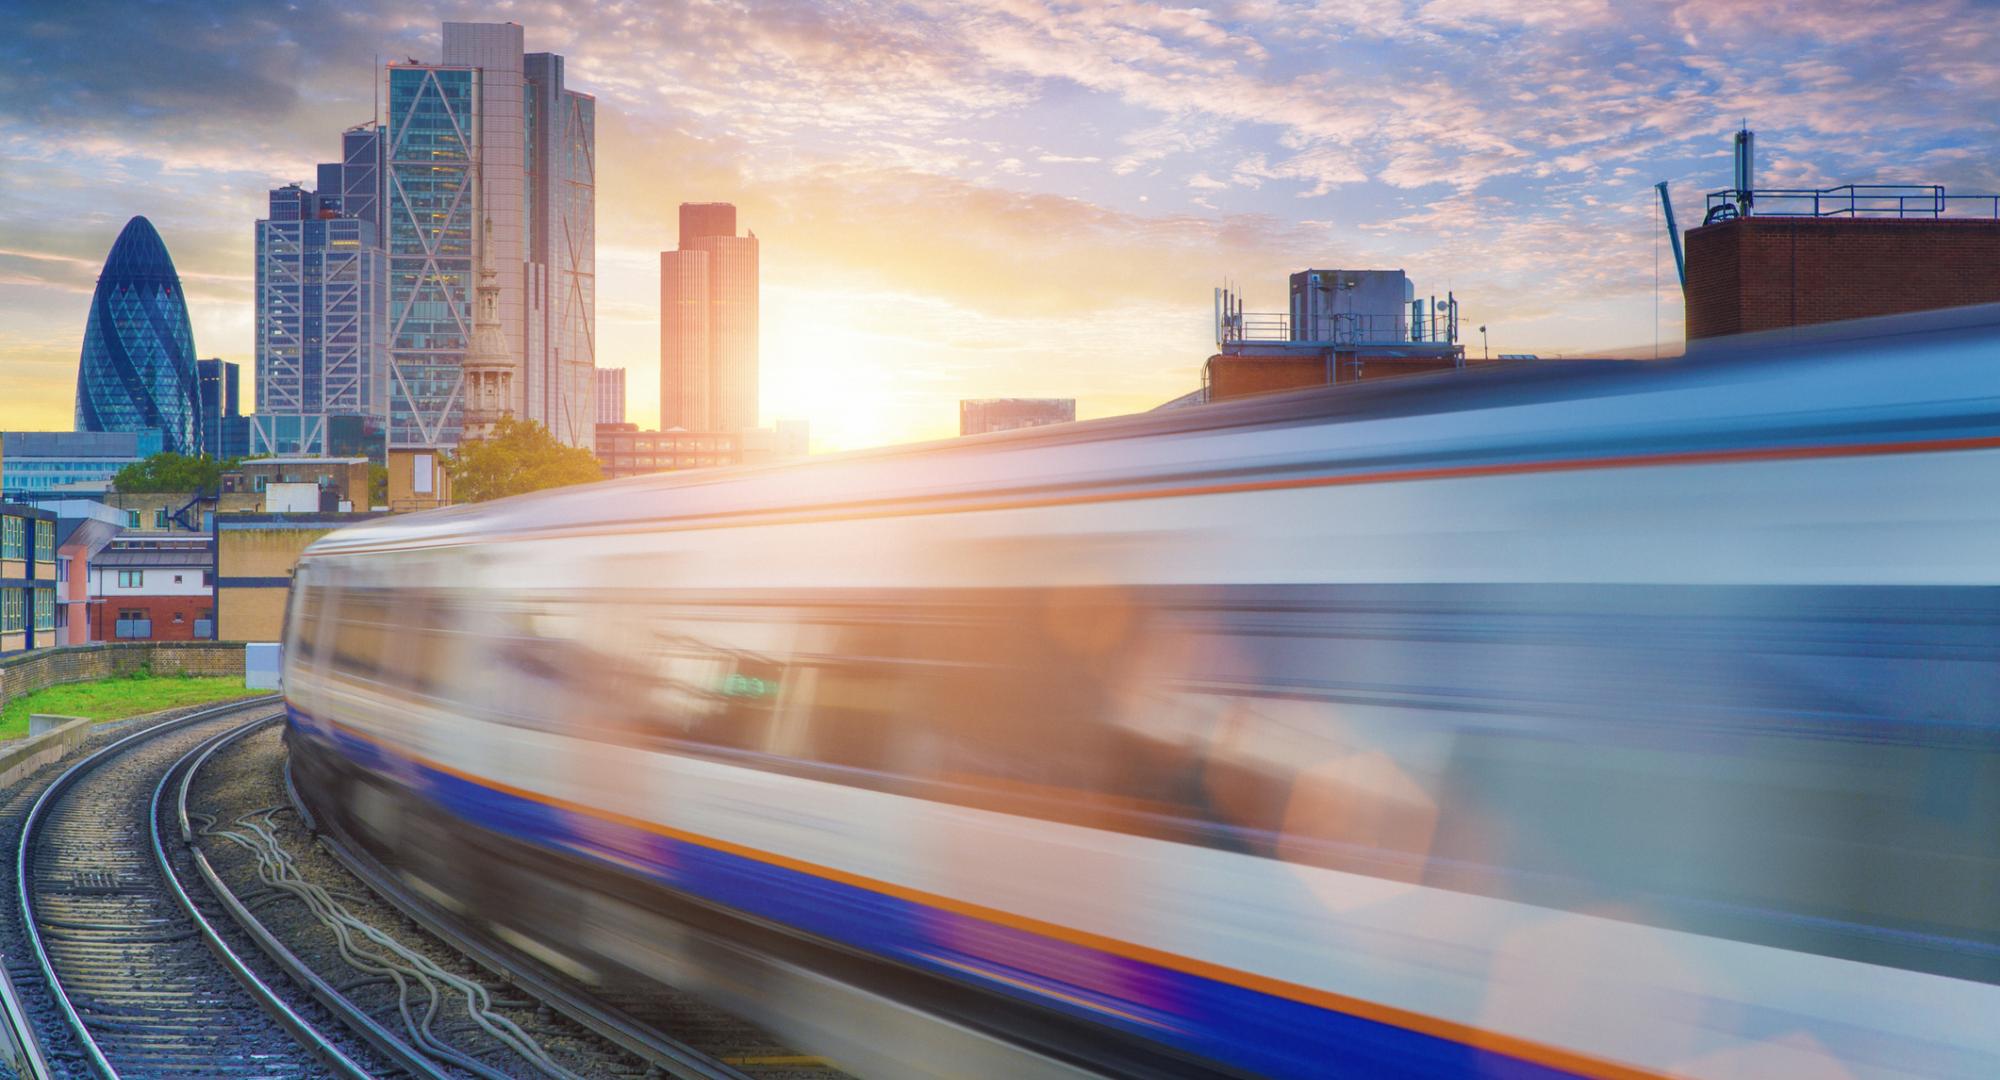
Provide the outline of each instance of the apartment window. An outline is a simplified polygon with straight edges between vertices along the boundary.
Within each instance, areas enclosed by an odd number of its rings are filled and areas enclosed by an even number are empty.
[[[183,583],[184,574],[174,574],[173,579],[174,583],[178,585]]]
[[[24,630],[23,598],[24,589],[8,589],[0,592],[0,632],[12,632]]]
[[[155,529],[164,530],[168,528],[168,513],[165,507],[160,507],[155,509],[154,522]]]
[[[35,525],[35,560],[46,562],[54,560],[56,556],[55,533],[55,522],[47,520],[36,520]]]
[[[57,564],[57,582],[64,583],[68,582],[71,562],[71,558],[67,556],[63,556],[58,559]]]
[[[137,570],[118,570],[118,587],[123,588],[141,588],[143,583],[143,571]]]
[[[214,572],[209,570],[202,571],[202,586],[205,588],[213,588],[215,583],[214,580]]]
[[[53,630],[56,626],[56,597],[55,590],[50,588],[35,589],[34,600],[35,604],[34,617],[34,625],[36,630]]]
[[[21,559],[25,557],[23,550],[24,544],[24,519],[17,517],[0,517],[0,558],[11,559]]]
[[[127,527],[133,529],[139,528],[141,524],[141,516],[140,511],[134,509],[127,511]]]
[[[173,613],[172,622],[176,625],[181,625],[184,621],[184,613],[177,611]]]

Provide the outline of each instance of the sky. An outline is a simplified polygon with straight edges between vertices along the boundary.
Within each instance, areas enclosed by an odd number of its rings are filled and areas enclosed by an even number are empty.
[[[658,251],[674,247],[679,202],[729,200],[762,243],[762,417],[808,419],[817,451],[955,434],[960,397],[1073,396],[1081,418],[1141,411],[1196,388],[1213,343],[1213,288],[1234,282],[1251,311],[1283,310],[1286,274],[1302,268],[1405,268],[1421,295],[1455,293],[1475,354],[1483,323],[1492,353],[1582,354],[1611,349],[1678,349],[1681,306],[1652,184],[1667,179],[1683,226],[1699,223],[1705,192],[1730,186],[1729,136],[1746,118],[1758,136],[1760,188],[1918,182],[2000,192],[2000,46],[1990,5],[1947,0],[1871,3],[1472,0],[1214,3],[1198,6],[1032,0],[776,3],[665,2],[433,4],[399,0],[0,1],[0,429],[69,429],[78,352],[96,272],[125,220],[142,213],[157,225],[183,276],[199,354],[253,363],[253,226],[270,187],[312,179],[315,162],[335,158],[341,129],[372,117],[380,61],[439,57],[442,20],[520,21],[530,50],[564,53],[569,85],[597,97],[598,366],[627,368],[629,420],[658,423]]]

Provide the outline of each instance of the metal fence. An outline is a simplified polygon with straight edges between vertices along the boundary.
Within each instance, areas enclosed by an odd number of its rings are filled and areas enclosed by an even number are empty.
[[[1850,184],[1826,189],[1726,189],[1708,193],[1704,224],[1744,216],[1910,218],[1936,219],[1945,218],[2000,219],[2000,194],[1949,194],[1943,185]]]

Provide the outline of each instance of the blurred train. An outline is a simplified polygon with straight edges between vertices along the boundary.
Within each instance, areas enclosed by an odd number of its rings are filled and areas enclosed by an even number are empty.
[[[1665,363],[1549,363],[1395,380],[760,468],[645,477],[370,523],[321,539],[300,563],[287,621],[288,742],[302,796],[433,898],[590,985],[691,987],[864,1075],[2000,1076],[2000,309],[1990,307],[1796,334]]]

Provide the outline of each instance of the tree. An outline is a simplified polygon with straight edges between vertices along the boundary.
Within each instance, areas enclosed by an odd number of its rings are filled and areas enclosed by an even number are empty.
[[[239,465],[236,459],[221,461],[207,455],[189,456],[171,452],[163,452],[121,468],[113,479],[113,488],[120,493],[191,492],[201,490],[213,492],[219,490],[222,473]]]
[[[389,471],[385,465],[370,465],[369,472],[369,508],[386,505],[388,501],[388,489]]]
[[[539,422],[502,417],[489,439],[465,445],[446,461],[454,502],[475,503],[539,490],[599,480],[603,477],[596,458],[590,451],[561,444]]]

